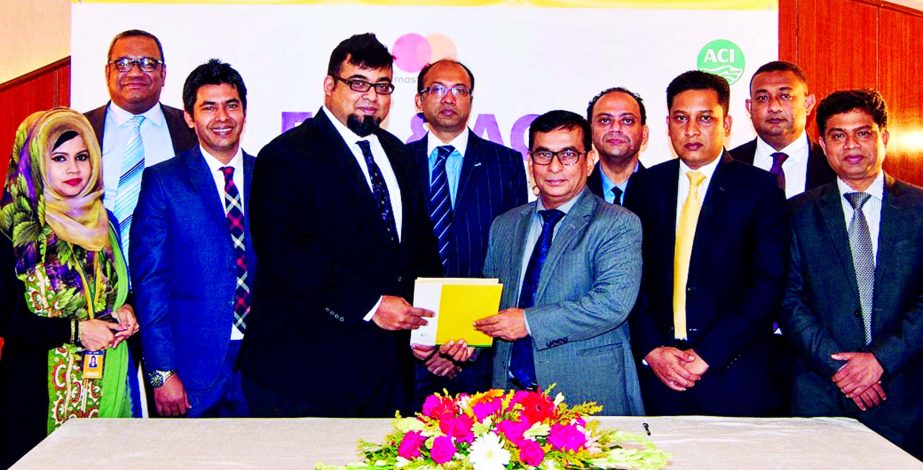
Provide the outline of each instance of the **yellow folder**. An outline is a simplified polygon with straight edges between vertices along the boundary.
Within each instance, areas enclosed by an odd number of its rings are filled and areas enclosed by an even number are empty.
[[[414,306],[435,311],[435,316],[427,319],[428,325],[412,331],[411,344],[440,345],[452,340],[464,340],[469,346],[488,347],[492,345],[492,338],[474,329],[473,321],[498,313],[503,285],[495,279],[461,278],[420,278],[415,281]]]

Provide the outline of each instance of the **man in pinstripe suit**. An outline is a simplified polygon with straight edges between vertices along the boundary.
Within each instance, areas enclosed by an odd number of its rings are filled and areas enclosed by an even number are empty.
[[[439,245],[441,260],[447,277],[481,277],[487,247],[489,227],[495,217],[527,201],[526,181],[522,155],[516,151],[480,138],[467,128],[473,96],[474,78],[470,70],[460,62],[444,59],[429,65],[420,72],[417,83],[416,107],[424,114],[430,132],[420,140],[407,145],[408,152],[413,156],[429,207]],[[414,352],[421,361],[417,367],[415,391],[417,401],[429,394],[446,389],[453,393],[478,391],[488,388],[490,383],[490,357],[482,357],[463,365],[453,363],[442,354],[434,354],[431,348],[415,347]]]

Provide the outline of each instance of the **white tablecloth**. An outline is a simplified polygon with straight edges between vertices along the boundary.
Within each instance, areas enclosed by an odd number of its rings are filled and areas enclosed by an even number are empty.
[[[359,438],[379,443],[390,430],[390,419],[337,419],[303,418],[299,419],[82,419],[67,422],[17,463],[16,469],[95,469],[234,468],[311,469],[315,463],[344,464],[358,460],[356,446]],[[856,421],[844,418],[776,419],[698,417],[599,417],[604,426],[644,434],[642,423],[648,423],[652,439],[660,448],[673,454],[670,467],[674,469],[903,469],[923,469],[923,464]]]

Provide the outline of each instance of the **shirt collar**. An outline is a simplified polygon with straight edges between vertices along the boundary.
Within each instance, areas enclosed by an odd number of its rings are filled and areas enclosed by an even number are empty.
[[[205,148],[200,145],[201,152],[209,168],[213,172],[219,172],[222,167],[229,166],[235,168],[235,174],[242,170],[242,166],[243,158],[242,153],[242,148],[238,147],[237,151],[228,164],[224,164],[217,158],[208,152]]]
[[[879,200],[883,200],[884,186],[884,171],[879,171],[879,173],[868,188],[864,192]],[[856,190],[852,188],[845,182],[841,178],[837,177],[837,186],[842,197],[844,195],[848,193],[857,192]]]
[[[576,195],[571,199],[557,207],[556,209],[568,214],[586,190],[584,190]],[[545,210],[540,197],[537,200],[535,216],[540,217],[538,214],[538,211]]]
[[[437,146],[452,145],[461,156],[465,156],[470,130],[466,127],[463,131],[449,142],[448,143],[444,143],[437,137],[431,133],[427,133],[427,155],[432,155]]]
[[[321,109],[326,115],[347,145],[352,146],[358,141],[365,140],[377,139],[374,133],[364,137],[358,135],[337,119],[329,109],[324,105]]]
[[[603,170],[600,162],[598,170],[601,176],[602,185],[604,194],[609,194],[614,187],[619,187],[620,190],[624,191],[627,186],[628,178],[620,184],[617,184],[610,180]],[[634,169],[632,173],[638,172],[640,167],[640,161],[637,161]]]
[[[757,142],[756,155],[764,155],[768,157],[777,152],[784,153],[789,156],[787,160],[798,161],[806,157],[809,152],[808,139],[805,131],[802,131],[801,135],[781,150],[777,151],[770,145],[757,135]]]
[[[701,167],[696,170],[704,175],[706,181],[711,179],[715,170],[723,156],[723,148],[720,155],[711,162]],[[679,161],[680,169],[680,176],[682,177],[686,173],[693,170],[689,167],[680,159]]]
[[[135,115],[121,108],[113,102],[110,101],[109,107],[109,111],[113,117],[115,123],[118,128],[129,120],[133,118]],[[150,122],[160,128],[164,123],[165,119],[160,105],[159,103],[140,115],[145,116],[145,120]]]

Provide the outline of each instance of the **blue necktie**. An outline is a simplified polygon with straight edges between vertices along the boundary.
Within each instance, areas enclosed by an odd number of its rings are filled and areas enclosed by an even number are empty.
[[[551,246],[555,226],[566,214],[558,209],[538,211],[544,221],[541,233],[535,245],[529,260],[521,288],[518,307],[524,309],[534,306],[535,298],[543,266]],[[538,386],[537,382],[533,356],[533,342],[530,335],[515,341],[512,348],[510,364],[510,370],[518,386],[524,389],[529,389]]]
[[[369,142],[365,140],[361,140],[357,142],[361,150],[366,163],[371,183],[372,194],[380,213],[382,221],[384,225],[390,241],[395,244],[399,244],[399,240],[391,204],[389,192],[379,167],[375,162],[371,151]]]
[[[113,212],[119,224],[122,251],[126,264],[129,264],[129,236],[133,212],[137,204],[142,176],[145,165],[143,144],[140,131],[140,127],[144,119],[144,115],[135,115],[123,125],[129,126],[129,136],[122,156],[121,175],[119,179]]]
[[[439,254],[443,267],[447,267],[448,261],[448,249],[451,237],[449,230],[454,216],[450,196],[446,171],[446,159],[456,150],[452,145],[436,147],[437,155],[432,174],[430,187],[429,214],[434,226],[434,233],[438,240]]]

